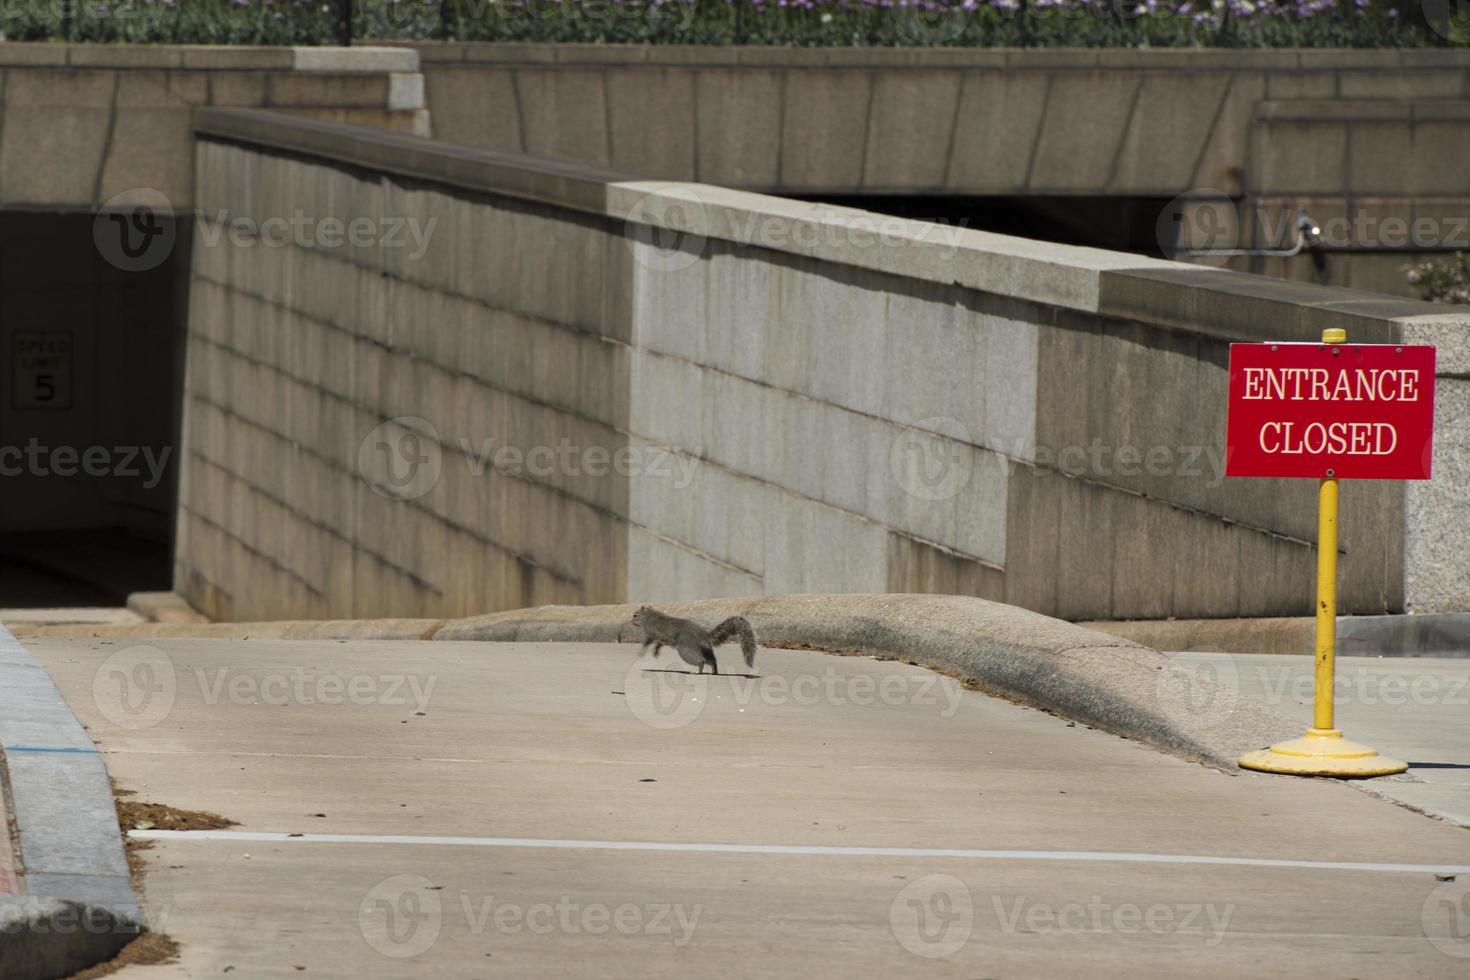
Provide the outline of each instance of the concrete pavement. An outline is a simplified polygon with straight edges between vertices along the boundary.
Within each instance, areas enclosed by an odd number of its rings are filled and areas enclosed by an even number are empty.
[[[113,776],[139,799],[222,813],[241,825],[214,837],[162,836],[149,852],[143,899],[151,922],[184,945],[179,965],[128,968],[120,976],[490,976],[1177,976],[1182,955],[1197,976],[1298,975],[1309,961],[1322,976],[1464,976],[1470,942],[1456,939],[1442,900],[1457,900],[1470,878],[1438,882],[1433,869],[1470,868],[1470,834],[1335,783],[1223,773],[970,691],[916,666],[852,657],[763,649],[756,678],[689,679],[672,657],[638,659],[635,645],[593,644],[153,640],[150,647],[100,640],[37,638],[27,641],[102,748]]]
[[[1008,605],[967,595],[805,594],[712,599],[662,605],[664,612],[711,626],[731,616],[744,616],[767,645],[844,654],[858,653],[922,666],[960,680],[966,686],[1232,771],[1242,754],[1296,735],[1298,724],[1250,699],[1244,699],[1149,648]],[[43,625],[26,630],[28,636],[87,637],[139,642],[158,637],[229,639],[490,641],[495,642],[642,642],[642,632],[632,624],[635,603],[592,606],[545,606],[453,620],[357,620],[242,623],[152,623],[104,627]],[[1201,714],[1194,707],[1201,697],[1229,708]]]
[[[839,653],[858,653],[920,665],[958,679],[973,688],[1231,771],[1241,754],[1297,733],[1291,720],[1175,665],[1153,649],[1020,608],[972,596],[895,594],[807,594],[710,599],[660,605],[664,612],[711,626],[729,616],[745,616],[766,644]],[[433,634],[436,641],[641,642],[642,634],[631,622],[636,603],[593,606],[548,606],[489,614],[446,623]],[[1229,705],[1230,710],[1201,714],[1193,709],[1200,696]]]
[[[1368,744],[1382,754],[1411,763],[1407,776],[1359,783],[1358,787],[1470,828],[1470,659],[1338,657],[1336,673],[1336,722],[1349,738]],[[1186,653],[1175,655],[1177,663],[1210,674],[1244,695],[1308,725],[1313,715],[1313,658],[1267,654]]]
[[[1079,625],[1161,650],[1312,656],[1315,649],[1315,617],[1248,617],[1241,618],[1105,621],[1084,622]],[[1422,613],[1412,614],[1339,616],[1336,621],[1336,648],[1340,656],[1470,658],[1470,613]]]

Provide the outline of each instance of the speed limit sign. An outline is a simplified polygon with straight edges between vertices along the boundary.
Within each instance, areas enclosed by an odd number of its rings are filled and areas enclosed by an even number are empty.
[[[17,409],[65,409],[71,407],[73,347],[72,336],[69,332],[48,332],[20,331],[13,335],[13,406]]]

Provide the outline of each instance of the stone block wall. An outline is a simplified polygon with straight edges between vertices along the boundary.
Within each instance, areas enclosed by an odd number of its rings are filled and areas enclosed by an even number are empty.
[[[197,159],[205,209],[194,243],[177,584],[200,607],[221,618],[454,615],[554,602],[592,602],[622,592],[625,573],[627,485],[558,469],[540,481],[500,452],[570,443],[614,453],[625,444],[627,317],[619,292],[628,255],[610,221],[506,198],[467,200],[450,188],[412,186],[220,143],[201,142]],[[299,208],[328,217],[372,216],[376,243],[365,247],[239,242],[207,218],[217,210],[261,220]],[[408,232],[404,248],[381,244],[398,220],[420,222],[431,247],[417,255]]]
[[[259,112],[211,110],[200,115],[197,177],[204,206],[260,220],[298,208],[350,220],[434,222],[420,254],[367,241],[338,248],[266,245],[195,233],[177,587],[203,610],[223,618],[461,614],[551,602],[667,601],[707,596],[826,591],[925,591],[976,594],[1073,619],[1303,614],[1313,589],[1315,488],[1310,481],[1225,480],[1223,473],[1225,364],[1231,340],[1314,340],[1330,325],[1363,342],[1410,340],[1443,344],[1439,478],[1424,486],[1363,482],[1344,487],[1342,608],[1346,612],[1470,609],[1470,559],[1453,482],[1467,425],[1457,403],[1470,322],[1463,314],[1379,296],[967,231],[701,185],[625,180],[614,174]]]

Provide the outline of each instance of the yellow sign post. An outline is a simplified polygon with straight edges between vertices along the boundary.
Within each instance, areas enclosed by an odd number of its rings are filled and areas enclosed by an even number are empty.
[[[1372,748],[1346,739],[1334,725],[1335,628],[1337,572],[1338,479],[1333,475],[1319,480],[1319,520],[1315,638],[1315,702],[1313,726],[1302,736],[1246,755],[1237,763],[1243,768],[1265,772],[1311,776],[1366,777],[1402,773],[1408,768],[1405,762],[1380,756]],[[1346,332],[1340,329],[1324,330],[1322,342],[1329,345],[1346,343]]]

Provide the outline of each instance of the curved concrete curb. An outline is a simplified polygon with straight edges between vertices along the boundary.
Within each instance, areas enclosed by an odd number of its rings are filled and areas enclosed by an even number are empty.
[[[45,671],[4,627],[0,627],[0,753],[8,778],[7,800],[17,834],[23,896],[6,896],[0,904],[0,962],[5,976],[45,977],[64,976],[111,957],[144,929],[141,912],[132,889],[111,787],[101,756]]]
[[[982,690],[1198,761],[1234,771],[1239,756],[1300,733],[1300,726],[1224,684],[1177,665],[1159,651],[1011,606],[963,596],[846,594],[783,596],[659,604],[661,610],[710,625],[730,615],[743,614],[753,623],[762,645],[871,655],[910,662],[954,676]],[[441,640],[632,642],[643,639],[629,621],[636,604],[587,607],[548,606],[448,622],[433,638]]]
[[[0,976],[44,980],[66,977],[114,957],[118,950],[142,931],[137,923],[104,907],[55,898],[30,895],[2,895],[0,899]]]

